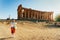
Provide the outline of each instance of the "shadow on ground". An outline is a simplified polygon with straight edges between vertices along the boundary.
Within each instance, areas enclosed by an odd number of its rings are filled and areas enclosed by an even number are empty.
[[[13,37],[9,37],[5,38],[0,38],[0,40],[2,40],[11,39]]]
[[[51,24],[53,25],[44,25],[48,28],[60,28],[60,26],[55,25]]]

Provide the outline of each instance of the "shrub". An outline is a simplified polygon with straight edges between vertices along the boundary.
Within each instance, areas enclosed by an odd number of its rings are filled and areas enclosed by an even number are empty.
[[[59,15],[54,19],[58,22],[60,22],[60,15]]]

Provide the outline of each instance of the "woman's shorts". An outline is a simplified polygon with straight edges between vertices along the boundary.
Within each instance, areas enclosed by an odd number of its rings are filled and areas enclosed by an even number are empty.
[[[11,33],[15,33],[15,28],[13,27],[11,27]]]

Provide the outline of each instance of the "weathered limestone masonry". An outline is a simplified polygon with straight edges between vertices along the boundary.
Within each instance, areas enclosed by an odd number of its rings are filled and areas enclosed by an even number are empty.
[[[17,10],[18,12],[18,19],[30,19],[43,20],[47,20],[52,21],[53,19],[53,12],[40,11],[31,9],[32,8],[25,8],[21,6],[23,5],[19,5]]]

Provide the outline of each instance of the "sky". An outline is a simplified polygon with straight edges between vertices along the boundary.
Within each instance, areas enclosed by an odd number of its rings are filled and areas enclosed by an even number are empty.
[[[17,19],[17,9],[20,4],[22,4],[23,7],[29,8],[42,11],[50,11],[48,12],[53,11],[54,12],[53,15],[54,18],[57,17],[55,16],[60,14],[60,0],[0,0],[0,19],[7,19],[10,15],[11,20],[12,18]]]

